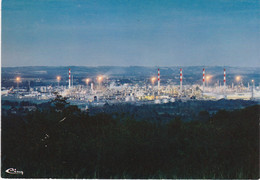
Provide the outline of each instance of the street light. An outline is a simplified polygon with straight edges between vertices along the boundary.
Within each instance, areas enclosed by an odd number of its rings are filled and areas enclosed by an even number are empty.
[[[62,77],[58,76],[56,78],[58,83],[58,87],[61,79],[61,78]]]
[[[156,77],[152,77],[151,79],[152,85],[153,97],[154,95],[154,83],[156,79]]]
[[[241,79],[241,76],[236,76],[236,80],[238,83]]]
[[[154,86],[154,83],[156,79],[156,77],[152,77],[151,80],[151,81]]]
[[[90,80],[88,77],[85,81],[87,85],[87,88]]]
[[[206,78],[207,86],[208,88],[208,83],[212,77],[211,75],[207,75]]]
[[[254,80],[252,80],[252,84],[253,88],[252,86],[253,90],[255,85],[254,83]]]
[[[17,90],[19,87],[19,83],[21,79],[20,77],[16,77],[17,86]]]
[[[241,80],[242,82],[242,80],[241,76],[236,76],[236,80],[239,86],[240,82],[242,84]]]
[[[101,84],[103,79],[103,75],[102,77],[101,75],[97,77],[98,82],[99,84],[99,88],[101,88]]]

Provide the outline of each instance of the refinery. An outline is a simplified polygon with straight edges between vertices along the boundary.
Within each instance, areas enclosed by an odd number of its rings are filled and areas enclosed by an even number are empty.
[[[201,84],[186,84],[183,78],[185,73],[185,69],[180,68],[179,75],[179,84],[175,84],[170,81],[166,83],[162,84],[161,79],[160,69],[157,70],[158,76],[154,76],[149,79],[149,81],[133,83],[123,83],[119,84],[117,80],[110,80],[108,76],[104,75],[100,75],[94,78],[92,77],[88,77],[84,79],[86,85],[73,85],[73,74],[71,68],[69,68],[67,77],[65,77],[67,85],[59,85],[62,77],[58,75],[55,80],[56,81],[55,85],[39,86],[31,87],[27,88],[19,87],[19,85],[24,79],[21,77],[15,77],[16,87],[7,88],[2,87],[1,95],[3,100],[15,100],[41,102],[48,101],[55,97],[55,92],[68,99],[71,104],[73,104],[88,108],[90,106],[101,106],[105,104],[129,103],[138,105],[139,104],[160,104],[178,101],[201,100],[237,99],[260,101],[260,91],[259,86],[255,86],[254,79],[247,86],[243,86],[240,75],[236,77],[236,84],[226,85],[226,69],[223,69],[223,76],[222,83],[217,83],[212,86],[208,83],[213,75],[207,75],[205,67],[201,71]]]

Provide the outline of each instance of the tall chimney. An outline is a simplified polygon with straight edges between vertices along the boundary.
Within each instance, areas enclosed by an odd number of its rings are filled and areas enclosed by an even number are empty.
[[[203,68],[203,91],[204,93],[205,83],[205,68]]]
[[[226,70],[224,68],[224,97],[226,97]]]
[[[69,89],[71,86],[71,69],[69,67]]]
[[[182,77],[183,79],[182,75],[183,76],[182,72],[182,68],[180,68],[180,92],[182,92]]]
[[[158,67],[158,95],[160,95],[160,69]]]

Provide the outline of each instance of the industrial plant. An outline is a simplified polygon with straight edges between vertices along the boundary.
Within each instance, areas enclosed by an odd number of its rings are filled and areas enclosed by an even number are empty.
[[[223,83],[218,82],[213,85],[209,85],[212,75],[206,73],[206,68],[201,69],[201,84],[185,84],[185,68],[180,68],[179,84],[175,84],[168,79],[165,79],[164,83],[161,83],[161,77],[160,68],[158,68],[158,77],[153,76],[149,79],[132,83],[123,82],[119,83],[119,80],[114,78],[110,79],[107,75],[99,75],[96,77],[87,77],[83,80],[85,85],[79,84],[73,84],[73,79],[77,74],[73,75],[73,71],[69,67],[67,77],[62,77],[58,74],[55,79],[52,80],[55,82],[48,85],[30,87],[30,82],[28,87],[22,87],[18,85],[27,78],[15,77],[16,87],[2,87],[1,95],[3,100],[15,100],[41,102],[47,101],[55,97],[55,93],[57,93],[64,97],[68,98],[71,104],[73,104],[88,108],[90,106],[101,106],[107,103],[110,104],[124,103],[139,104],[159,104],[180,101],[210,100],[229,99],[253,100],[258,101],[260,100],[260,90],[258,85],[256,88],[254,80],[251,80],[247,87],[243,85],[240,75],[236,77],[236,84],[227,85],[226,80],[227,73],[226,75],[226,69],[223,69]],[[65,81],[67,85],[61,84],[61,80]]]

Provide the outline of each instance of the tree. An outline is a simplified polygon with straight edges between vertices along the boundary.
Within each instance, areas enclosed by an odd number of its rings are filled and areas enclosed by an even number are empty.
[[[55,111],[60,112],[62,112],[69,104],[67,101],[68,98],[66,97],[64,97],[58,94],[58,92],[54,92],[55,96],[56,95],[55,99],[51,101],[51,104],[55,106],[54,107]]]

